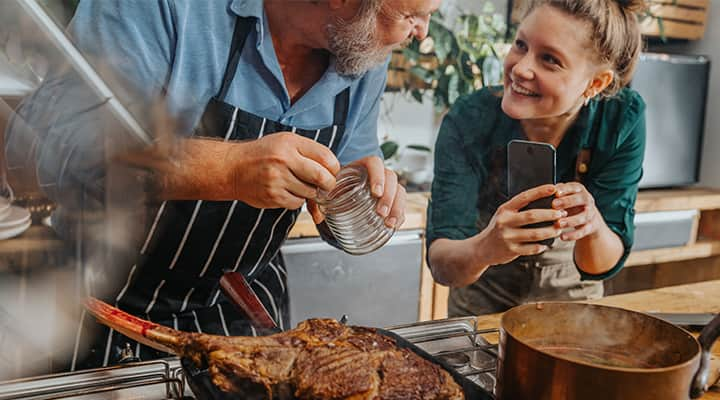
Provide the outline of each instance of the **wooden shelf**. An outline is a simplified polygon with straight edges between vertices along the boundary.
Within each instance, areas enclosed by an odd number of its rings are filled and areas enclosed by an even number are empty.
[[[720,240],[702,240],[693,244],[681,247],[644,250],[631,253],[626,262],[625,266],[628,267],[663,263],[716,256],[720,255]]]
[[[637,213],[645,212],[666,211],[689,210],[695,209],[700,210],[705,210],[720,209],[720,190],[715,189],[695,188],[688,188],[685,189],[651,190],[645,191],[641,191],[638,195],[635,207]]]
[[[650,13],[655,16],[663,19],[664,36],[668,38],[695,40],[702,39],[704,35],[708,17],[708,11],[710,4],[710,0],[650,0],[648,3]],[[659,20],[652,18],[645,18],[641,23],[641,30],[644,35],[654,37],[662,37]]]

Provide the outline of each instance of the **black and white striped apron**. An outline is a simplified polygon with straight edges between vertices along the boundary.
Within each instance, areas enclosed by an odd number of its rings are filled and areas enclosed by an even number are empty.
[[[240,201],[219,202],[199,201],[164,201],[156,210],[136,264],[130,270],[126,281],[115,299],[108,299],[127,312],[176,329],[224,335],[258,335],[256,331],[239,311],[234,308],[220,291],[219,280],[224,272],[237,271],[242,273],[281,329],[286,329],[289,322],[289,310],[285,266],[279,250],[300,210],[254,208]],[[348,88],[336,96],[333,126],[312,130],[299,129],[257,116],[226,103],[224,99],[235,74],[246,39],[255,22],[252,18],[238,18],[221,90],[208,104],[196,132],[197,136],[221,137],[225,140],[250,140],[278,132],[289,131],[304,136],[324,145],[336,153],[344,132],[344,126],[348,110],[350,93]],[[92,317],[83,312],[76,334],[71,370],[109,365],[120,361],[122,349],[131,348],[135,358],[146,360],[168,355],[139,344],[108,328],[99,330]],[[90,347],[90,353],[83,356],[79,350]]]

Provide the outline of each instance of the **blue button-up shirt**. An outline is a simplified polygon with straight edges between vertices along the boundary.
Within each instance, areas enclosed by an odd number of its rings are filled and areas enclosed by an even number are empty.
[[[219,92],[227,63],[237,16],[256,18],[256,28],[247,38],[239,66],[225,101],[254,114],[300,128],[312,130],[333,125],[335,96],[350,86],[350,101],[345,133],[337,154],[342,165],[369,155],[378,155],[377,122],[381,96],[384,90],[387,65],[381,65],[356,80],[337,74],[333,59],[323,76],[297,103],[291,103],[274,49],[262,0],[82,0],[69,28],[70,36],[83,54],[107,80],[123,104],[153,133],[168,127],[160,124],[153,114],[155,101],[163,98],[174,122],[169,131],[189,135],[198,122],[209,100]],[[16,174],[24,168],[33,172],[44,192],[67,210],[106,207],[106,159],[127,145],[127,139],[112,127],[117,126],[104,104],[83,83],[81,77],[53,64],[43,85],[24,101],[6,132],[7,158],[11,173]],[[56,212],[53,218],[56,228],[69,233],[72,220]],[[123,182],[123,193],[138,186],[137,182]]]
[[[379,66],[358,79],[352,79],[336,73],[334,59],[323,76],[295,105],[291,102],[275,52],[262,0],[113,0],[85,0],[80,2],[71,27],[71,33],[85,54],[113,66],[123,78],[137,86],[143,98],[154,98],[163,87],[167,88],[168,104],[173,115],[179,118],[179,128],[189,132],[198,122],[206,104],[220,89],[237,16],[257,19],[256,28],[247,38],[240,64],[225,101],[251,113],[289,125],[312,130],[332,125],[335,96],[350,86],[351,96],[345,136],[339,147],[338,158],[344,164],[369,155],[378,154],[377,123],[380,101],[386,78],[386,65]]]

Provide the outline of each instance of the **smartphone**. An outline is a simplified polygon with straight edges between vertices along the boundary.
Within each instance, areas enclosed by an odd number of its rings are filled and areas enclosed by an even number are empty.
[[[547,143],[519,140],[511,140],[507,148],[507,178],[508,194],[511,198],[524,191],[546,184],[556,184],[556,151],[553,145]],[[550,209],[554,195],[534,201],[521,210],[544,208]],[[541,223],[531,224],[523,227],[534,228],[551,226],[553,222],[549,221]],[[538,242],[549,247],[555,239],[548,239]]]

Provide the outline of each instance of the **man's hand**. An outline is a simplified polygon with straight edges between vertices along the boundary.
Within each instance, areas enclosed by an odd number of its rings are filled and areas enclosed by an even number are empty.
[[[378,199],[376,212],[385,219],[386,226],[393,228],[398,228],[405,222],[406,191],[404,187],[398,183],[397,175],[391,170],[385,168],[383,161],[378,156],[369,156],[351,163],[351,165],[362,165],[368,172],[369,183],[371,190],[371,194]],[[314,201],[308,201],[308,210],[312,216],[315,223],[318,224],[322,222],[324,218]]]
[[[208,139],[188,139],[182,144],[176,168],[169,168],[163,173],[161,196],[172,200],[202,199],[207,200],[240,200],[256,208],[280,208],[299,209],[305,201],[316,197],[317,189],[330,190],[335,186],[335,175],[340,169],[339,163],[333,153],[325,146],[291,132],[281,132],[265,136],[257,140],[241,142],[226,142]]]

